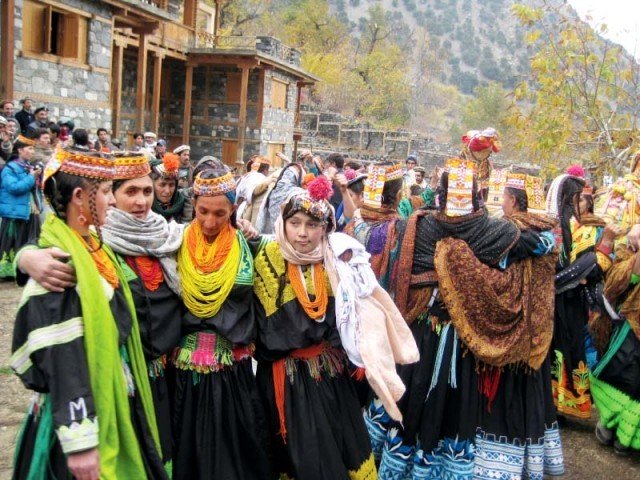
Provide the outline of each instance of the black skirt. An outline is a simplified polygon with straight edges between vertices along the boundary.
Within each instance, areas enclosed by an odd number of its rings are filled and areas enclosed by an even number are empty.
[[[475,441],[476,447],[474,474],[476,478],[518,478],[543,479],[543,474],[552,475],[562,475],[564,471],[563,453],[562,449],[551,387],[551,376],[550,361],[548,357],[537,372],[530,372],[522,367],[505,367],[500,374],[499,386],[494,399],[491,403],[483,395],[478,429]]]
[[[25,245],[30,241],[36,241],[40,233],[40,217],[32,213],[28,220],[24,220],[5,218],[1,218],[0,229],[0,278],[6,278],[10,279],[15,277],[15,271],[13,267],[13,262],[15,258],[15,254]]]
[[[325,367],[330,361],[317,362],[321,366],[313,371],[305,360],[296,360],[287,358],[287,374],[285,384],[285,398],[286,444],[280,434],[280,425],[274,390],[272,362],[258,362],[257,383],[269,420],[269,429],[274,451],[274,474],[302,480],[347,480],[351,478],[363,479],[376,478],[376,470],[355,384],[343,359],[343,368],[331,371]]]
[[[186,369],[176,369],[175,402],[173,416],[173,430],[175,447],[173,461],[173,479],[178,480],[185,479],[266,480],[273,478],[269,458],[268,438],[265,419],[256,386],[250,357],[211,373],[200,373]]]
[[[131,421],[138,441],[147,479],[152,480],[168,480],[169,477],[166,472],[163,464],[157,453],[156,446],[145,418],[144,408],[138,396],[129,397],[129,403],[131,415]],[[41,414],[45,402],[49,401],[48,395],[44,395],[43,399],[38,408],[32,408],[26,418],[16,450],[13,476],[14,480],[20,480],[29,478],[29,472],[32,464],[32,460],[37,440],[42,441],[44,437],[42,429],[43,424]],[[57,436],[52,429],[49,433],[50,437],[47,443],[49,447],[48,463],[45,469],[44,479],[57,480],[74,478],[69,471],[67,465],[67,457],[63,452]]]
[[[169,364],[164,365],[164,361],[159,366],[160,358],[153,362],[149,362],[149,382],[154,404],[156,419],[162,451],[162,460],[165,464],[171,461],[174,447],[173,443],[172,428],[173,395],[175,379],[173,366]]]

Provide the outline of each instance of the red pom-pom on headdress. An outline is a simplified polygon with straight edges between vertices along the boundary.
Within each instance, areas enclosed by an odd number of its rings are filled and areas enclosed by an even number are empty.
[[[178,170],[180,163],[179,155],[169,152],[164,155],[162,160],[164,168],[167,173],[173,173]]]
[[[356,171],[350,168],[348,168],[344,170],[344,174],[348,182],[356,178],[358,174],[357,173]]]
[[[585,178],[585,171],[583,167],[579,164],[574,164],[567,168],[566,173],[569,175],[581,178]]]
[[[307,186],[307,190],[311,198],[315,201],[327,200],[332,197],[333,191],[332,184],[326,176],[322,175],[310,182]]]

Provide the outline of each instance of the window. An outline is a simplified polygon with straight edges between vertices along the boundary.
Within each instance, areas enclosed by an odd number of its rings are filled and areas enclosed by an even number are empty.
[[[50,5],[29,0],[24,0],[23,7],[23,50],[33,53],[48,54],[84,63],[86,62],[87,48],[87,35],[88,27],[87,18],[78,14]]]
[[[271,105],[272,108],[277,109],[283,109],[283,110],[287,108],[287,102],[288,84],[282,81],[272,78]]]

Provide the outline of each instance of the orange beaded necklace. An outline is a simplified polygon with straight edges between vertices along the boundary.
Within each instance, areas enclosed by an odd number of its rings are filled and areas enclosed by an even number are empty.
[[[188,249],[189,255],[195,267],[202,273],[207,274],[218,270],[227,259],[236,238],[236,230],[228,223],[219,233],[213,243],[208,243],[203,233],[199,222],[196,219],[185,232],[185,241]]]
[[[115,289],[119,287],[119,280],[115,266],[103,248],[101,248],[97,240],[90,234],[87,238],[83,237],[77,232],[75,232],[82,241],[86,244],[94,262],[101,276]]]
[[[327,287],[325,282],[323,268],[321,263],[314,264],[312,273],[315,297],[314,301],[310,300],[306,287],[304,277],[299,266],[288,262],[287,269],[290,283],[298,301],[309,317],[314,320],[321,320],[324,318],[328,304],[328,296]]]
[[[156,291],[164,280],[164,276],[161,265],[158,259],[156,258],[145,256],[140,256],[136,257],[126,257],[125,259],[126,263],[130,266],[139,277],[143,283],[145,288],[150,291]]]

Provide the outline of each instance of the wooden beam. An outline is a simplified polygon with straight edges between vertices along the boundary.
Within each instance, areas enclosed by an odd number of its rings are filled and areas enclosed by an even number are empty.
[[[112,87],[112,133],[114,138],[118,138],[120,135],[121,107],[122,93],[123,65],[124,47],[116,42],[113,51]],[[126,139],[119,139],[124,142]]]
[[[15,41],[14,37],[15,7],[15,0],[5,0],[0,5],[0,30],[2,33],[2,42],[0,46],[0,65],[2,65],[0,76],[0,91],[2,99],[6,99],[13,100],[14,94],[14,47]]]
[[[264,98],[265,76],[265,72],[263,69],[259,69],[258,91],[258,95],[257,114],[256,121],[257,125],[261,128],[263,119],[264,107]]]
[[[193,83],[193,66],[187,65],[186,71],[185,88],[184,110],[183,119],[183,136],[182,140],[183,144],[189,144],[190,127],[191,113],[192,91]]]
[[[236,163],[240,165],[244,164],[244,154],[245,132],[246,128],[247,106],[248,91],[249,75],[250,71],[249,67],[243,65],[241,68],[242,73],[241,78],[240,105],[238,132],[238,146]]]
[[[154,59],[153,86],[152,113],[152,131],[157,132],[159,131],[160,101],[160,98],[162,82],[162,71],[163,55],[155,54]]]
[[[136,127],[137,131],[142,132],[145,130],[144,120],[145,116],[146,100],[147,59],[147,35],[140,35],[138,54],[137,88],[136,95]]]
[[[218,36],[218,32],[220,27],[220,21],[221,1],[219,0],[215,0],[215,9],[214,26],[214,30],[213,34],[214,36]]]

